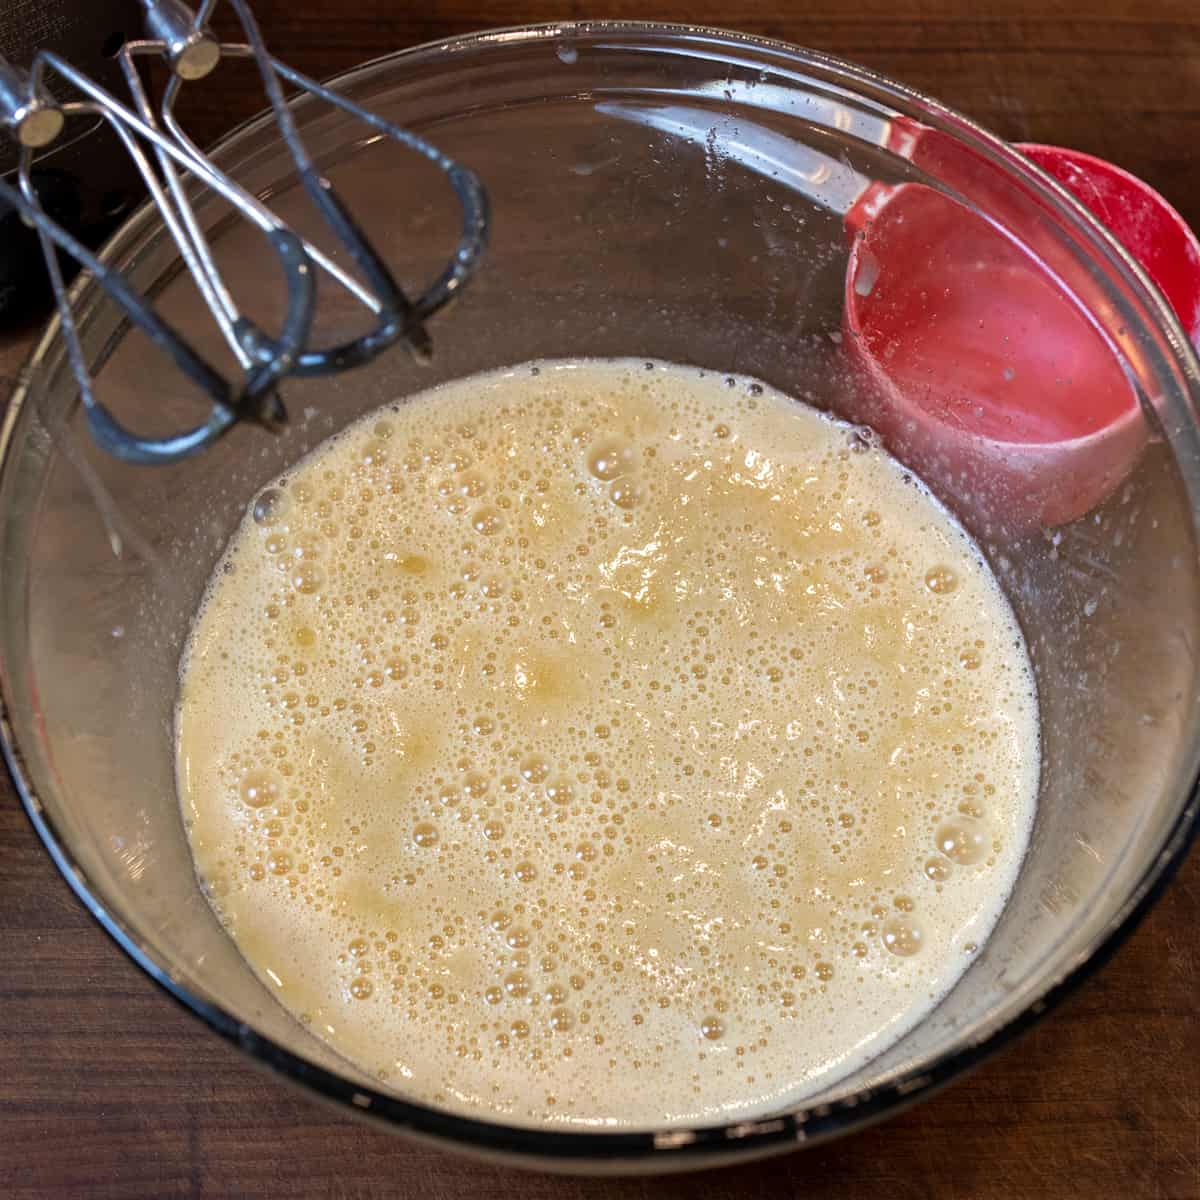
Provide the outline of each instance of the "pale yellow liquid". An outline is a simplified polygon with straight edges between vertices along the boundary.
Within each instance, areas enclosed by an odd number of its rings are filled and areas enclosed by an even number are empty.
[[[885,1049],[947,993],[994,924],[1015,878],[1033,817],[1039,756],[1035,692],[1021,635],[1003,595],[968,537],[899,465],[855,432],[757,384],[659,363],[548,362],[456,382],[369,417],[320,448],[256,501],[215,573],[183,659],[178,717],[178,782],[197,869],[239,950],[284,1006],[351,1061],[407,1097],[510,1123],[650,1127],[761,1114],[823,1088]]]

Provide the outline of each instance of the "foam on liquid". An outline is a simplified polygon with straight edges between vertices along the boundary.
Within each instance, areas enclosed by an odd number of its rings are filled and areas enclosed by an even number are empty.
[[[516,1123],[643,1127],[726,1120],[791,1103],[862,1065],[915,1024],[949,990],[995,922],[1017,872],[1032,819],[1039,757],[1036,695],[1021,635],[1003,595],[968,537],[900,466],[860,434],[756,383],[664,364],[586,360],[542,363],[459,381],[362,419],[258,495],[213,577],[182,662],[178,730],[179,789],[197,869],[237,947],[283,1005],[346,1057],[406,1097]]]

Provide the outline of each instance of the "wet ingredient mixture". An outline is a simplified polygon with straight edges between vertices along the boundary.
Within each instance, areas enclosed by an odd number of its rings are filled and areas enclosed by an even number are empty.
[[[1008,604],[974,544],[919,483],[866,436],[757,383],[660,362],[580,360],[537,363],[459,381],[370,415],[322,446],[257,496],[212,578],[182,662],[177,734],[180,795],[197,870],[225,927],[267,987],[303,1024],[392,1091],[459,1112],[516,1123],[641,1128],[738,1118],[791,1103],[858,1067],[910,1029],[952,987],[993,925],[1013,884],[1032,820],[1039,758],[1036,697],[1023,640]]]

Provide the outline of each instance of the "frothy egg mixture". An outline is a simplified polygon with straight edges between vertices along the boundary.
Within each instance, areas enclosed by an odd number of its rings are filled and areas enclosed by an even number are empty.
[[[517,1123],[641,1128],[742,1117],[791,1103],[858,1067],[919,1021],[956,981],[996,920],[1017,873],[1033,816],[1039,757],[1036,695],[1019,626],[976,547],[919,483],[863,435],[757,383],[660,363],[581,360],[534,364],[455,382],[369,416],[322,446],[257,497],[214,574],[184,655],[177,719],[179,790],[195,863],[219,916],[252,968],[295,1017],[387,1088],[455,1111]]]

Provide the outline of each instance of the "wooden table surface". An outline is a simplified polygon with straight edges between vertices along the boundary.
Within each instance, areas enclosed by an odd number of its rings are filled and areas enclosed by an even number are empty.
[[[41,850],[5,778],[0,785],[0,1197],[332,1196],[521,1197],[530,1200],[636,1198],[835,1197],[893,1200],[928,1198],[1200,1198],[1200,854],[1194,854],[1160,904],[1107,968],[1023,1041],[941,1095],[857,1137],[767,1163],[702,1175],[646,1180],[573,1180],[499,1170],[418,1147],[334,1112],[260,1072],[177,1008],[132,966],[81,909]],[[1008,138],[1071,144],[1126,166],[1165,193],[1193,225],[1200,228],[1200,4],[1192,0],[676,0],[646,6],[633,0],[601,0],[593,6],[548,0],[255,0],[254,6],[274,51],[313,75],[325,75],[392,48],[494,24],[607,16],[705,22],[767,34],[858,60],[956,105]],[[215,97],[196,112],[208,136],[261,105],[251,94]],[[12,338],[0,350],[0,376],[10,376],[23,347]]]

